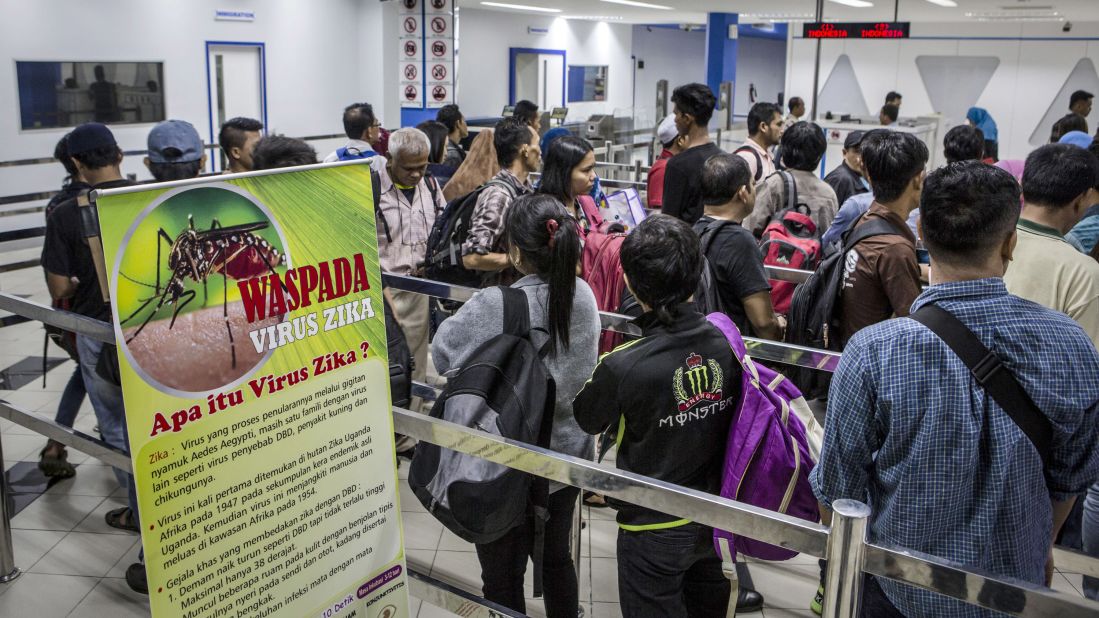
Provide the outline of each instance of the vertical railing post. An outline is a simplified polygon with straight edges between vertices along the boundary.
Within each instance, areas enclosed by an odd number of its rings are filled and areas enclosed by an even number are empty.
[[[22,574],[15,564],[13,543],[10,522],[12,515],[9,509],[9,496],[7,476],[0,463],[0,583],[6,583],[18,578]],[[3,462],[2,447],[0,445],[0,462]]]
[[[854,500],[843,499],[832,502],[832,523],[828,539],[823,618],[855,618],[860,615],[862,595],[863,566],[865,554],[867,526],[871,512],[867,505]]]

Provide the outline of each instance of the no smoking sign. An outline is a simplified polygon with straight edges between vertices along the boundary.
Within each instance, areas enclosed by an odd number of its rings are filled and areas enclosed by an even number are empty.
[[[403,72],[405,79],[411,81],[417,79],[418,75],[418,67],[414,64],[405,64],[404,67]]]
[[[437,81],[441,81],[447,78],[448,72],[446,65],[437,64],[433,66],[431,72],[433,79]]]

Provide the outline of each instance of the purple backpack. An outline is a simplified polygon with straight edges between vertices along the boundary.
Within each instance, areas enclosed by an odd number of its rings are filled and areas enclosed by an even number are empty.
[[[818,503],[809,483],[809,474],[818,458],[824,431],[814,418],[800,391],[782,375],[764,366],[757,366],[747,354],[744,342],[738,329],[725,313],[712,313],[706,318],[724,334],[742,366],[742,397],[728,435],[720,496],[814,522],[820,519]],[[764,560],[786,560],[795,556],[796,552],[715,528],[714,533],[715,549],[725,562],[734,563],[737,552]]]

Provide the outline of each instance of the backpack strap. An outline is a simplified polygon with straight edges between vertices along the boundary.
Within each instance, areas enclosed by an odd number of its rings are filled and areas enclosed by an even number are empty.
[[[880,235],[902,235],[893,225],[884,219],[876,218],[868,221],[864,224],[847,232],[844,237],[843,244],[843,250],[845,253],[850,250],[859,242],[867,238]]]
[[[376,223],[380,222],[384,229],[387,242],[392,243],[392,238],[390,228],[387,220],[381,210],[380,205],[380,198],[381,194],[380,185],[380,177],[377,171],[371,168],[370,172]]]
[[[724,220],[718,219],[706,225],[700,237],[701,243],[701,251],[704,257],[708,258],[708,252],[718,231],[723,227],[727,225],[732,225],[732,222]]]
[[[527,338],[530,334],[529,308],[526,294],[521,290],[507,286],[498,286],[503,298],[503,333],[518,337]]]
[[[589,195],[581,195],[576,198],[580,205],[582,211],[587,219],[592,231],[602,231],[604,220],[602,216],[599,212],[599,208],[594,199]]]
[[[437,200],[438,182],[432,175],[428,174],[424,179],[430,193],[432,202],[432,206],[435,212],[437,216],[441,210],[437,207]],[[444,208],[445,210],[445,203]]]
[[[793,212],[797,212],[798,200],[798,196],[796,184],[791,173],[784,170],[775,172],[781,175],[783,182],[783,193],[785,208]]]
[[[750,152],[755,158],[757,166],[754,176],[754,182],[759,182],[763,175],[762,159],[759,153],[753,148],[747,145],[743,145],[735,150],[734,150],[733,154],[737,154],[741,152]]]
[[[107,281],[107,274],[101,238],[101,234],[96,204],[90,201],[88,191],[83,191],[76,196],[76,202],[80,216],[82,234],[89,247],[97,275],[103,301],[109,303],[110,297]]]
[[[1009,369],[1005,367],[998,356],[986,347],[974,333],[952,313],[935,305],[927,304],[908,316],[925,326],[938,336],[966,365],[975,379],[1023,432],[1039,453],[1044,466],[1048,463],[1052,446],[1052,426],[1049,420],[1039,409]]]

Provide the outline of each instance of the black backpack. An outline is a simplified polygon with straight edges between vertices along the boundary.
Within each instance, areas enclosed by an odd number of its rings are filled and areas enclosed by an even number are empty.
[[[384,314],[386,331],[392,405],[396,407],[407,408],[411,401],[412,373],[414,366],[414,361],[403,331],[395,319],[393,311],[387,299],[383,295]]]
[[[839,330],[841,316],[838,305],[842,289],[846,258],[849,251],[859,242],[870,237],[900,233],[884,219],[874,218],[855,229],[845,233],[841,241],[834,242],[827,248],[825,258],[807,280],[797,285],[791,301],[785,340],[792,344],[827,350],[841,351]],[[787,375],[808,399],[825,396],[828,390],[831,374],[803,367],[791,367]]]
[[[722,220],[715,220],[707,225],[700,236],[703,265],[699,284],[694,295],[694,303],[697,309],[704,315],[717,312],[726,314],[726,309],[720,295],[716,276],[708,258],[708,253],[714,239],[721,228],[732,223]]]
[[[514,200],[516,192],[510,183],[502,180],[492,179],[470,193],[452,200],[437,217],[428,237],[424,274],[429,279],[471,287],[481,287],[482,273],[465,268],[462,259],[462,246],[468,237],[474,211],[481,193],[489,186],[496,186],[504,188]]]
[[[448,382],[434,405],[429,416],[520,442],[549,448],[555,405],[555,383],[542,360],[548,345],[539,350],[530,339],[531,332],[526,294],[521,290],[500,286],[503,297],[503,332],[481,345]],[[548,480],[422,441],[416,447],[408,479],[411,489],[427,510],[457,536],[469,542],[480,544],[492,542],[523,523],[533,506],[536,534],[542,531],[547,516]],[[540,589],[540,538],[536,538],[536,589]]]

